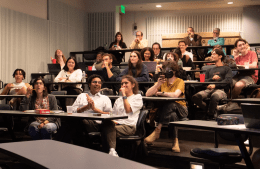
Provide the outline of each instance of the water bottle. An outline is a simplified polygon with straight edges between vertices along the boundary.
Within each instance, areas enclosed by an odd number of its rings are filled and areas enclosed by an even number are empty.
[[[178,64],[179,68],[182,68],[183,67],[183,63],[181,59],[179,57]]]
[[[85,71],[83,71],[82,76],[82,82],[86,82],[86,76],[85,78],[86,74]]]

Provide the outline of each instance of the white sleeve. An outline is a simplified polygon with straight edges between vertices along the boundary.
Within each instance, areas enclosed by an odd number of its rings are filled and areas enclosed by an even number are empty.
[[[74,107],[81,108],[83,105],[84,104],[82,98],[82,94],[81,94],[79,95],[78,95],[76,100],[75,101],[72,106]],[[83,93],[83,95],[84,95],[84,94]],[[87,103],[88,105],[88,102]]]
[[[75,82],[81,82],[82,76],[82,70],[81,69],[77,69],[77,70],[73,72],[69,78],[70,81]]]
[[[57,76],[55,77],[54,82],[59,82],[64,81],[66,80],[59,80],[59,78],[64,77],[65,77],[65,73],[64,70],[61,70]]]
[[[138,95],[135,95],[135,97],[129,101],[129,103],[133,113],[138,112],[140,112],[138,111],[142,108],[143,104],[142,96],[140,94],[136,94]]]
[[[106,97],[103,110],[105,112],[110,112],[112,110],[112,106],[111,101],[106,95]]]

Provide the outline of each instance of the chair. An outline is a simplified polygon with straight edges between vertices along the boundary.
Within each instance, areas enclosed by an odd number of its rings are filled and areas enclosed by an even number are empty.
[[[82,59],[84,63],[86,59],[88,62],[86,62],[86,65],[91,66],[92,66],[95,60],[96,60],[96,55],[98,54],[94,53],[91,53],[87,54],[83,54],[83,59]]]
[[[100,94],[105,95],[113,95],[113,89],[106,88],[103,88],[100,90]]]
[[[238,150],[228,149],[222,148],[218,148],[218,144],[217,133],[218,133],[220,137],[228,141],[236,141],[235,136],[227,132],[215,132],[215,148],[196,148],[191,150],[190,153],[192,156],[210,160],[211,161],[219,163],[219,169],[224,168],[224,165],[227,164],[233,164],[237,162],[241,162],[242,158],[241,152]],[[248,138],[249,142],[249,155],[251,155],[253,150],[253,148],[250,137],[246,134],[241,136],[244,143]],[[244,120],[242,115],[240,114],[227,114],[225,115],[232,116],[239,118],[239,122],[240,124],[244,124]]]
[[[139,157],[146,156],[147,154],[147,150],[144,143],[144,139],[146,135],[145,124],[145,120],[148,113],[148,110],[142,110],[139,115],[139,117],[136,126],[136,131],[134,135],[128,136],[123,136],[118,138],[119,145],[124,145],[125,147],[123,153],[123,157],[126,157],[132,159],[137,159],[137,155],[139,155]],[[129,148],[130,151],[126,151],[125,149],[128,148]],[[130,147],[127,145],[131,144],[131,146]]]
[[[66,95],[67,93],[67,91],[51,91],[51,94],[54,95]],[[57,99],[57,103],[59,111],[60,110],[62,110],[62,107],[61,102],[65,99],[61,98],[59,99]],[[66,111],[65,109],[64,111]]]

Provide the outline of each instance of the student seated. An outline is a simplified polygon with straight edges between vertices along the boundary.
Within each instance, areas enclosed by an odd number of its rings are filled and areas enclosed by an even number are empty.
[[[51,56],[51,60],[53,63],[53,59],[56,59],[56,63],[59,64],[60,64],[61,70],[62,70],[65,65],[66,61],[66,60],[65,56],[64,56],[62,51],[59,49],[58,48],[55,52],[55,58],[52,58]]]
[[[64,70],[61,70],[54,80],[54,82],[81,82],[82,78],[82,71],[79,67],[78,65],[75,57],[69,57],[63,69]],[[79,84],[62,84],[62,90],[66,90],[67,91],[67,95],[77,95],[81,93],[82,93],[83,89],[80,87],[83,85]],[[68,106],[72,105],[75,100],[74,98],[66,98],[66,104],[62,104],[63,111],[64,110],[66,110],[66,106]]]
[[[13,74],[13,78],[15,78],[15,82],[11,83],[8,83],[3,90],[1,94],[2,95],[25,95],[27,91],[27,89],[30,85],[27,83],[22,82],[25,78],[26,73],[25,72],[23,69],[16,69]],[[12,98],[9,103],[11,107],[15,110],[18,110],[19,108],[20,103],[21,99],[19,98]],[[0,100],[4,99],[5,98],[0,98]]]
[[[117,78],[117,81],[121,81],[122,80],[122,76],[126,75],[130,75],[134,77],[135,78],[137,82],[145,82],[149,81],[149,76],[147,67],[142,62],[141,56],[139,52],[137,51],[132,51],[130,55],[130,57],[128,63],[128,67],[124,70],[120,74]]]
[[[103,65],[102,59],[104,52],[98,52],[96,58],[96,62],[93,64],[92,69],[93,70],[102,70],[102,63]]]
[[[160,77],[156,83],[152,87],[147,90],[146,95],[147,96],[154,96],[152,95],[160,96],[178,98],[184,98],[185,94],[184,93],[185,87],[184,82],[182,79],[178,78],[179,69],[177,63],[174,61],[165,61],[162,66],[165,78],[164,77]],[[170,123],[169,122],[181,120],[186,120],[188,115],[188,110],[186,106],[186,102],[184,101],[177,101],[173,102],[167,102],[160,106],[158,110],[159,114],[159,118],[158,125],[152,134],[145,138],[145,143],[150,144],[160,137],[160,135],[161,129],[163,125],[167,125]],[[180,152],[180,151],[177,134],[177,129],[175,128],[173,133],[171,133],[174,139],[173,144],[172,151],[176,152]]]
[[[30,110],[43,109],[54,110],[58,110],[57,102],[55,96],[48,94],[46,90],[45,89],[45,84],[42,78],[40,77],[36,79],[35,79],[33,83],[33,88],[32,90],[32,86],[28,87],[26,95],[22,100],[20,105],[20,109],[21,111]],[[52,133],[56,131],[60,127],[61,123],[59,118],[49,117],[34,117],[29,119],[29,127],[28,131],[30,135],[34,140],[45,139],[51,139],[52,137]]]
[[[207,89],[199,92],[192,97],[192,101],[202,109],[205,110],[206,116],[205,114],[205,119],[208,120],[213,119],[217,117],[217,112],[216,110],[219,100],[227,98],[227,94],[230,88],[230,85],[232,81],[232,70],[228,67],[223,65],[222,61],[226,58],[222,50],[216,49],[215,49],[211,55],[212,61],[214,61],[216,66],[207,70],[205,74],[205,82],[223,82],[226,84],[211,84],[207,86]],[[203,100],[206,98],[210,98],[210,102],[208,106],[207,105]]]
[[[175,53],[178,55],[178,61],[180,58],[183,64],[183,67],[192,67],[192,69],[195,69],[195,67],[191,59],[188,55],[182,55],[182,53],[179,47],[175,49],[174,52]],[[176,61],[177,63],[179,62],[177,61]]]
[[[141,55],[142,61],[154,61],[154,50],[153,52],[152,48],[146,47],[147,48],[143,48],[141,51]]]
[[[138,85],[137,81],[131,76],[127,75],[122,77],[120,90],[122,93],[122,97],[118,98],[115,102],[113,107],[112,114],[117,115],[124,115],[129,117],[126,119],[120,119],[111,121],[107,120],[103,122],[103,125],[101,133],[102,141],[105,151],[109,152],[110,155],[119,157],[118,156],[118,155],[115,149],[116,149],[116,138],[121,136],[125,136],[134,135],[136,130],[136,123],[137,123],[140,111],[143,105],[142,97],[138,92]]]
[[[109,47],[110,50],[120,50],[128,47],[126,45],[124,41],[123,43],[123,36],[121,32],[117,32],[115,36],[115,38],[114,42],[111,43]],[[117,61],[117,63],[121,63],[123,58],[125,54],[125,52],[111,52],[115,57]]]

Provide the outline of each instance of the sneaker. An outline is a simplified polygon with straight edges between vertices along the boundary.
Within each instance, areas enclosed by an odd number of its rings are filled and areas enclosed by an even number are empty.
[[[109,154],[110,155],[114,156],[115,157],[119,157],[117,153],[114,148],[111,148]]]

